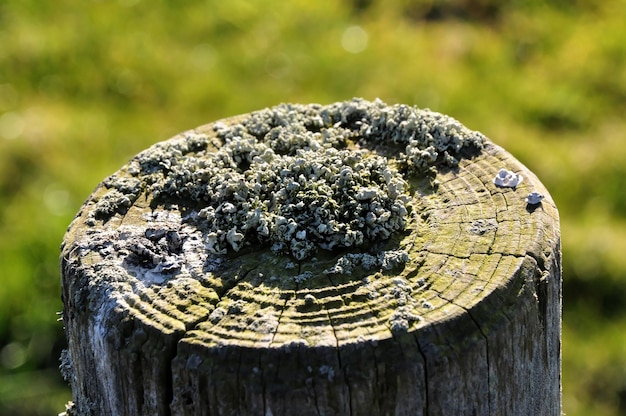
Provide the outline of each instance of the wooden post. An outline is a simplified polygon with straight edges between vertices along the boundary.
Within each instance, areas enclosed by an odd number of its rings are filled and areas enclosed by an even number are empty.
[[[448,117],[422,109],[357,100],[331,105],[285,105],[217,122],[184,133],[142,152],[97,187],[68,229],[62,249],[62,285],[68,350],[62,364],[75,396],[68,415],[561,415],[561,277],[558,211],[537,177],[500,147]]]

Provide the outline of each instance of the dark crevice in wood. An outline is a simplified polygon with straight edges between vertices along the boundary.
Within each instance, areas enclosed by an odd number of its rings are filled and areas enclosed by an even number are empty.
[[[265,367],[262,360],[264,354],[267,354],[267,349],[260,351],[258,358],[258,366],[260,374],[260,379],[262,380],[261,387],[261,392],[263,408],[263,413],[265,413],[268,405],[267,402],[267,384],[265,381]]]
[[[165,366],[164,387],[165,394],[163,400],[167,405],[164,410],[165,412],[165,416],[171,416],[171,405],[173,401],[174,397],[173,375],[172,368],[172,362],[175,357],[175,353],[176,347],[174,347],[174,351],[166,362],[170,364]],[[177,340],[175,345],[177,345],[178,340]]]
[[[423,364],[424,380],[423,379],[425,402],[423,406],[424,408],[424,415],[429,415],[430,411],[429,400],[430,396],[429,389],[429,379],[430,381],[428,370],[428,365],[427,356],[422,349],[419,342],[418,338],[418,334],[415,332],[412,334],[414,338],[417,351],[420,355],[422,359]]]
[[[244,280],[249,273],[257,269],[259,265],[255,265],[255,266],[243,271],[238,274],[236,278],[230,279],[226,282],[229,282],[223,286],[221,291],[216,291],[218,296],[220,302],[223,297],[227,295],[231,290],[237,286],[237,284]]]
[[[210,400],[209,398],[209,403],[213,403],[216,408],[217,406],[215,414],[216,416],[220,414],[219,408],[217,403],[218,391],[217,386],[218,388],[218,383],[208,383],[211,387],[212,392],[211,390],[212,396]],[[217,364],[213,363],[210,369],[208,374],[212,377],[215,372],[215,368]],[[213,406],[208,405],[210,406],[207,406],[209,415],[213,416]]]
[[[278,318],[278,322],[274,331],[272,335],[272,337],[268,345],[268,348],[271,348],[271,346],[274,342],[276,335],[277,334],[280,327],[281,320],[283,316],[283,314],[286,308],[286,306],[288,302],[291,298],[291,296],[284,296],[284,301],[282,307],[280,308],[280,312]]]
[[[474,317],[471,311],[462,306],[456,305],[464,309],[468,315],[480,332],[485,344],[485,356],[487,369],[487,373],[488,399],[487,403],[489,414],[491,414],[492,392],[492,383],[490,374],[491,372],[490,354],[489,347],[489,339],[478,320]]]
[[[349,415],[353,415],[352,408],[352,401],[351,390],[346,371],[346,368],[343,367],[340,352],[339,339],[337,335],[335,326],[329,310],[325,303],[324,307],[331,330],[332,328],[333,335],[335,339],[335,349],[337,362],[338,366],[338,370],[342,372],[343,376],[343,381],[346,387],[348,395],[347,400],[349,411]],[[329,275],[329,279],[333,287],[337,287],[332,280]]]
[[[545,330],[546,324],[546,318],[548,314],[548,285],[551,274],[546,265],[546,261],[543,256],[531,252],[527,252],[527,257],[531,258],[536,264],[535,273],[533,277],[534,287],[539,311],[538,316],[542,329]],[[555,255],[551,253],[548,259],[548,263],[551,263],[551,257]]]
[[[236,394],[238,398],[238,402],[241,403],[243,402],[242,398],[240,394],[245,388],[245,387],[241,382],[240,378],[241,374],[242,360],[243,351],[241,348],[239,351],[237,366],[235,383],[236,393]],[[244,406],[240,406],[245,409],[245,404]]]
[[[315,377],[310,377],[311,381],[311,385],[313,398],[317,415],[318,416],[324,416],[324,412],[320,409],[319,401],[317,392],[317,388],[316,384]]]
[[[378,361],[376,355],[374,351],[372,351],[371,358],[371,362],[373,362],[374,374],[374,378],[373,383],[374,387],[373,391],[376,408],[377,413],[381,414],[382,410],[381,405],[381,393],[379,389],[380,383],[379,371],[378,366]],[[371,351],[371,344],[367,344],[362,347],[367,349]]]

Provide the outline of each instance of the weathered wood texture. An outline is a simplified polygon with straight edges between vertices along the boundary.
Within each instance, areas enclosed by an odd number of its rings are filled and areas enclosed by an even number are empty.
[[[75,403],[70,413],[84,415],[520,415],[561,415],[561,279],[558,213],[551,197],[536,177],[507,152],[488,141],[479,154],[461,160],[455,169],[440,169],[434,179],[409,179],[413,192],[407,231],[389,239],[380,249],[404,249],[410,257],[400,268],[356,269],[349,274],[323,272],[336,264],[339,254],[319,254],[316,259],[292,263],[288,257],[275,255],[267,248],[243,249],[215,268],[198,259],[197,232],[181,219],[198,207],[154,202],[143,184],[120,180],[134,177],[132,162],[115,174],[117,186],[106,180],[93,193],[67,231],[62,252],[62,282],[71,384]],[[515,189],[494,187],[493,179],[502,167],[518,173],[525,178]],[[112,191],[134,195],[125,203],[114,204],[109,216],[104,204]],[[169,142],[182,142],[190,134],[214,135],[214,124],[175,137]],[[529,207],[523,199],[532,190],[547,195],[542,204]],[[171,251],[173,258],[153,259],[158,245]]]

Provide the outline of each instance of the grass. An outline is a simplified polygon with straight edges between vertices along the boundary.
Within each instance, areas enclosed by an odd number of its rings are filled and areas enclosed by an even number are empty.
[[[514,1],[504,5],[494,1],[426,1],[378,0],[273,2],[269,0],[216,2],[154,0],[80,1],[4,0],[0,4],[0,269],[3,273],[0,289],[0,414],[43,415],[61,411],[70,394],[56,371],[57,357],[65,342],[54,312],[61,311],[58,264],[59,246],[70,220],[96,184],[144,148],[177,133],[214,120],[285,102],[333,102],[358,96],[417,105],[452,115],[469,127],[481,131],[515,155],[541,178],[559,206],[563,226],[564,308],[563,366],[564,410],[568,415],[617,415],[626,412],[626,269],[624,233],[626,229],[625,115],[626,105],[626,4],[621,1]],[[359,53],[344,49],[351,32]]]

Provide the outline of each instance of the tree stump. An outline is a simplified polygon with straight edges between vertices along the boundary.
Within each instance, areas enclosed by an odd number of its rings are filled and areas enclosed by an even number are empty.
[[[66,413],[82,415],[561,415],[561,275],[558,212],[549,194],[532,172],[497,145],[449,117],[426,110],[355,99],[330,105],[283,105],[202,126],[150,147],[101,183],[85,203],[67,231],[62,248],[63,319],[68,340],[61,367],[72,388],[74,401]]]

